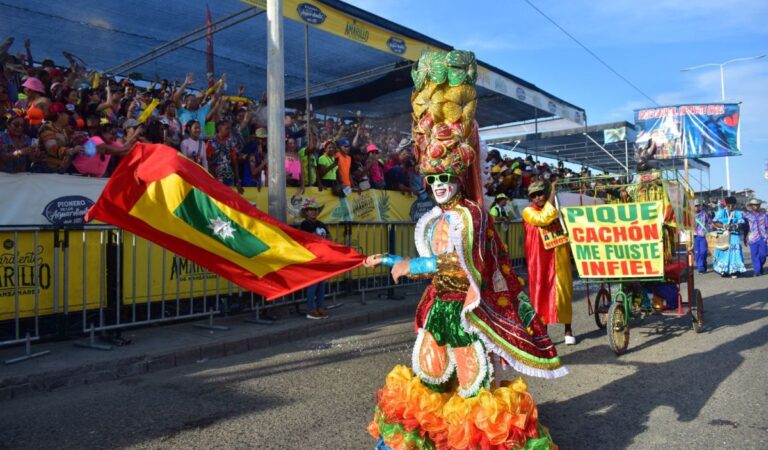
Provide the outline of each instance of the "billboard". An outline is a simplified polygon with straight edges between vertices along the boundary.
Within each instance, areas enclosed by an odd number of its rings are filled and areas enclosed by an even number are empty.
[[[635,124],[637,135],[635,143],[645,158],[662,160],[678,158],[703,158],[741,155],[739,143],[740,104],[724,103],[715,103],[711,104],[681,105],[635,110]]]

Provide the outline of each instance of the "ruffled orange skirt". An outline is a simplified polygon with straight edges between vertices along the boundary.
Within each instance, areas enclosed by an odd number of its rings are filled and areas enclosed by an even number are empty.
[[[369,424],[368,432],[377,439],[381,439],[391,450],[420,449],[486,449],[490,450],[513,449],[558,449],[550,437],[547,429],[539,424],[536,406],[523,379],[519,378],[507,386],[491,390],[483,388],[476,397],[464,398],[455,393],[437,393],[424,386],[409,368],[398,365],[387,375],[385,387],[378,392],[377,407],[373,421]]]

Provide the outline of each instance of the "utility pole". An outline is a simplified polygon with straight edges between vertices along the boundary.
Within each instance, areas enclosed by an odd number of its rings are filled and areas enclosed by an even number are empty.
[[[725,91],[724,68],[725,65],[735,62],[757,60],[765,57],[766,54],[754,56],[736,58],[720,63],[709,63],[681,69],[680,70],[684,72],[691,71],[702,68],[711,67],[719,67],[720,72],[721,92],[721,101],[725,103]],[[730,169],[729,156],[725,156],[726,174],[726,186],[727,196],[731,196],[731,188]]]
[[[281,222],[286,222],[287,218],[286,197],[286,182],[284,166],[285,155],[284,116],[284,101],[285,97],[284,74],[283,2],[282,0],[267,0],[267,14],[268,32],[267,39],[268,55],[267,86],[268,138],[268,214]]]

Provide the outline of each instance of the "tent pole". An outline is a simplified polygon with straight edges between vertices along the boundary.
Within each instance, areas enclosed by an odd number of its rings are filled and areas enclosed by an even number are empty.
[[[267,41],[268,59],[267,82],[268,104],[268,171],[269,175],[268,188],[268,214],[280,221],[286,222],[286,173],[284,169],[285,151],[284,112],[284,73],[283,0],[267,0],[267,22],[268,28]]]
[[[148,59],[144,59],[124,66],[118,71],[113,72],[116,74],[125,73],[135,68],[139,67],[158,59],[162,56],[185,47],[192,43],[206,38],[207,34],[204,33],[179,43],[158,53],[147,55]],[[213,31],[214,34],[263,14],[263,11],[256,11],[252,13],[220,27],[218,25]]]
[[[628,153],[628,142],[626,138],[626,130],[625,132],[625,158],[626,178],[626,182],[629,183],[630,181],[630,176],[629,165],[628,158],[629,160]]]
[[[308,24],[305,24],[304,36],[305,70],[305,103],[306,131],[307,147],[309,144],[309,134],[311,132],[310,121],[311,123],[310,114],[311,107],[310,100],[310,89],[309,74],[310,70],[309,65],[309,28]]]
[[[588,133],[584,133],[584,135],[598,147],[617,163],[626,170],[628,170],[628,168],[623,164],[614,156],[600,144],[591,137]]]
[[[196,34],[207,30],[207,25],[204,25],[181,36],[167,42],[144,53],[134,58],[128,60],[116,66],[114,66],[104,71],[106,73],[111,73],[116,72],[120,69],[137,61],[147,57],[161,50]],[[249,7],[225,17],[216,20],[211,25],[215,26],[230,19],[255,9],[254,7]]]
[[[536,155],[536,161],[538,164],[539,160],[539,144],[538,123],[538,108],[534,108],[535,114],[535,123],[536,149],[535,147]]]

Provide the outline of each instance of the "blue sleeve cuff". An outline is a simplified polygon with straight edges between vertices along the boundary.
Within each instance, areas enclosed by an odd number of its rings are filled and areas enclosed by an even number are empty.
[[[409,261],[410,274],[415,275],[433,273],[437,271],[437,257],[421,257],[417,258],[414,258]]]
[[[381,264],[387,267],[392,267],[398,262],[403,260],[404,258],[400,256],[394,255],[386,254],[382,256],[381,260]]]

